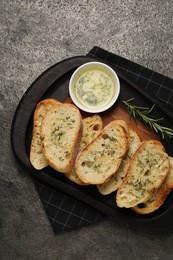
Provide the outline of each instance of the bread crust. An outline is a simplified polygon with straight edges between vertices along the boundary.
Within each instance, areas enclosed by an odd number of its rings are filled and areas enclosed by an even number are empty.
[[[33,128],[31,144],[30,149],[30,161],[32,165],[35,169],[40,170],[48,166],[48,163],[43,154],[41,144],[40,131],[42,122],[44,117],[48,110],[52,108],[53,107],[57,107],[61,105],[62,103],[52,98],[48,98],[48,99],[41,100],[37,105],[34,112],[33,121]]]
[[[126,176],[117,192],[116,196],[116,200],[117,206],[122,207],[130,208],[135,206],[138,204],[142,203],[147,200],[155,189],[159,188],[165,179],[168,174],[170,166],[169,156],[167,155],[164,148],[160,142],[155,140],[151,140],[147,141],[145,139],[135,153],[131,160],[127,175]]]
[[[60,107],[50,109],[46,114],[43,120],[41,127],[41,136],[43,153],[49,165],[57,171],[63,173],[71,171],[73,167],[74,161],[76,157],[79,147],[80,140],[82,132],[82,120],[81,115],[78,108],[72,104],[63,103]]]
[[[83,182],[89,184],[99,184],[103,183],[111,177],[118,168],[120,164],[123,159],[128,148],[128,136],[126,130],[119,124],[115,120],[108,124],[96,138],[91,143],[87,145],[77,157],[75,164],[76,173],[79,178]]]

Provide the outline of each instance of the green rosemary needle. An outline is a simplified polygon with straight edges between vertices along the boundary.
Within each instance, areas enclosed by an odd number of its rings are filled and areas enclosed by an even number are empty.
[[[142,107],[134,105],[130,102],[135,99],[133,98],[123,102],[126,106],[129,113],[131,115],[135,118],[135,117],[139,117],[145,123],[149,125],[151,129],[153,129],[156,133],[160,133],[163,139],[169,141],[170,138],[173,138],[173,129],[163,126],[160,123],[163,119],[164,118],[154,119],[150,116],[150,114],[153,109],[155,105],[154,105],[150,108],[146,107]]]

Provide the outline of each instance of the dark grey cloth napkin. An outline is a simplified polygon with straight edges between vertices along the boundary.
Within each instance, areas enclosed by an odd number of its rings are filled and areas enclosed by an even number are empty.
[[[55,233],[80,227],[86,225],[92,224],[97,221],[101,221],[105,217],[102,213],[80,201],[80,197],[78,200],[47,184],[42,182],[41,180],[35,179],[35,183],[38,190],[39,195],[44,207],[46,213],[49,219],[53,229]],[[173,81],[172,79],[160,74],[133,62],[117,55],[109,52],[99,47],[95,46],[87,55],[88,56],[94,57],[106,62],[115,66],[120,69],[124,73],[140,87],[138,88],[143,88],[146,92],[158,99],[162,100],[165,104],[165,106],[169,106],[173,105]]]

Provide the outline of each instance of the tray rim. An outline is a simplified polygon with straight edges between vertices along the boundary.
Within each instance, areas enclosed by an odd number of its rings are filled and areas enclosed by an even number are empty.
[[[79,194],[83,196],[81,200],[103,213],[107,215],[114,220],[120,217],[122,222],[122,217],[126,221],[133,220],[138,222],[138,224],[144,223],[147,224],[149,223],[150,228],[155,223],[157,227],[161,224],[160,219],[168,213],[173,215],[173,206],[171,205],[168,210],[167,210],[160,215],[152,218],[140,218],[132,216],[127,216],[116,210],[111,208],[102,202],[101,202],[85,193],[79,190],[72,186],[71,185],[69,190],[69,185],[58,180],[48,175],[43,171],[39,171],[39,174],[33,167],[32,171],[30,166],[29,168],[28,165],[22,161],[15,146],[14,141],[14,132],[16,120],[21,107],[25,101],[28,97],[28,95],[33,88],[38,82],[41,79],[55,68],[60,66],[65,63],[69,63],[70,64],[74,61],[81,62],[81,59],[83,63],[90,61],[95,61],[99,60],[105,63],[106,62],[96,57],[90,56],[76,56],[65,59],[51,66],[40,74],[33,82],[25,92],[19,102],[15,111],[11,126],[11,145],[13,153],[18,162],[24,166],[28,171],[32,172],[32,175],[63,191],[79,200]],[[120,78],[121,78],[131,85],[131,82],[125,74],[118,70],[118,73],[116,68],[111,65],[115,70]],[[164,109],[163,103],[160,100],[156,99],[157,101],[156,107],[157,105],[164,113],[168,112]],[[134,82],[132,87],[136,89],[139,93],[143,95],[143,91],[139,90]],[[150,96],[148,101],[155,103],[155,98]],[[165,222],[164,229],[167,225],[168,229],[167,220]],[[48,86],[44,92],[45,93],[50,86]],[[148,94],[144,97],[148,99]],[[170,112],[168,115],[170,117]],[[101,207],[103,209],[100,209],[100,205]],[[109,63],[106,64],[110,65]],[[161,108],[160,106],[161,103]]]

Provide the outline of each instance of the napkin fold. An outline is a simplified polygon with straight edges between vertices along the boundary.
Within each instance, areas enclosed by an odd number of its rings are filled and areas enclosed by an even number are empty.
[[[95,222],[102,221],[105,217],[102,213],[88,205],[78,199],[74,198],[63,192],[45,183],[39,179],[35,178],[34,177],[34,181],[44,208],[54,232],[57,233],[68,230],[70,230],[91,224],[94,224]],[[111,64],[115,66],[119,69],[130,79],[136,83],[139,87],[144,89],[148,93],[152,96],[163,101],[168,108],[172,108],[173,102],[173,79],[167,77],[122,57],[118,55],[112,53],[99,47],[95,46],[87,55],[88,56],[93,57],[107,63]]]

